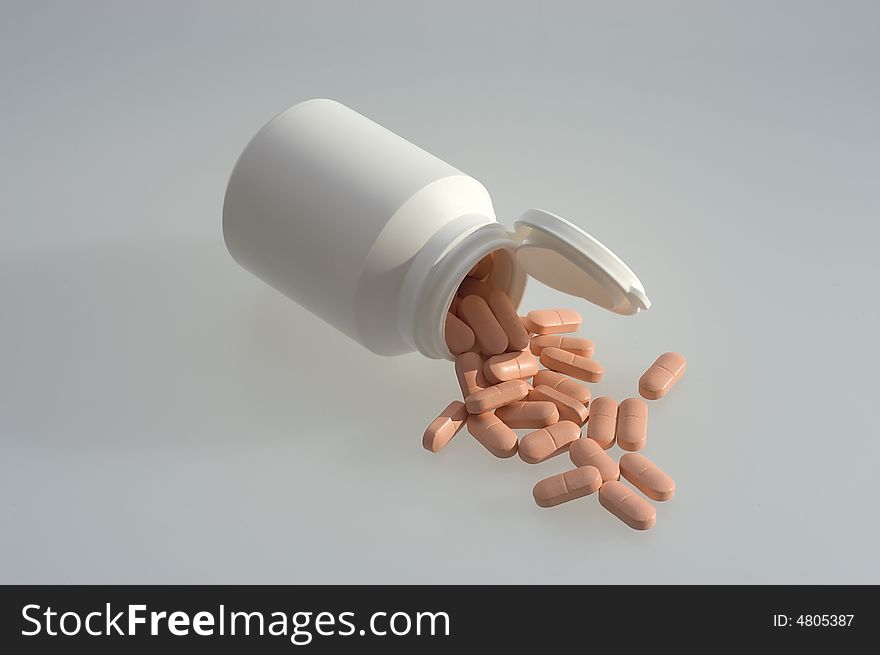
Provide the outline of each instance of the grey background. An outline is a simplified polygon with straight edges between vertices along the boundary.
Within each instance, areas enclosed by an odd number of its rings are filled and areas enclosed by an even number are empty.
[[[0,372],[0,579],[4,582],[572,582],[879,582],[877,509],[878,227],[880,10],[872,2],[448,2],[3,3],[0,18]],[[565,457],[538,466],[494,459],[463,432],[438,456],[421,450],[424,425],[458,392],[449,364],[413,355],[387,360],[363,351],[236,266],[221,243],[220,212],[227,175],[245,142],[269,117],[300,100],[320,96],[339,99],[485,182],[503,222],[536,205],[569,217],[621,255],[641,277],[655,306],[645,316],[617,317],[577,301],[608,375],[593,393],[632,396],[640,372],[663,350],[680,350],[690,358],[688,375],[669,397],[652,405],[648,454],[678,480],[677,497],[658,507],[658,527],[647,534],[630,531],[590,498],[548,511],[534,507],[529,490],[538,479],[566,469]],[[556,306],[570,301],[533,284],[524,306]]]

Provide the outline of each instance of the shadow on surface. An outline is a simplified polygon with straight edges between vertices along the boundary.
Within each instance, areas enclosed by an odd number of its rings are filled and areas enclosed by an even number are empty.
[[[444,397],[446,386],[437,371],[444,363],[426,361],[416,355],[385,360],[368,352],[238,267],[220,244],[160,242],[151,244],[120,244],[34,253],[5,259],[0,265],[0,295],[4,303],[4,317],[0,325],[3,346],[2,438],[63,447],[102,446],[151,447],[164,444],[206,445],[229,440],[272,441],[323,430],[329,422],[338,433],[377,429],[374,423],[378,398]]]

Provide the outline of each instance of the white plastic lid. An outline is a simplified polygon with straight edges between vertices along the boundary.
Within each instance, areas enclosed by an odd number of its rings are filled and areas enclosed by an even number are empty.
[[[514,224],[515,232],[520,242],[516,255],[518,261],[530,275],[546,285],[568,294],[580,297],[616,313],[627,315],[649,309],[650,302],[639,279],[623,261],[596,239],[563,218],[539,209],[529,209]]]

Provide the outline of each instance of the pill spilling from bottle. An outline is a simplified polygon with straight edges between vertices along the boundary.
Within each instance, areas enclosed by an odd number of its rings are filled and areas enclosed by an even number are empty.
[[[452,354],[462,397],[447,404],[424,432],[423,447],[437,453],[464,428],[494,456],[536,464],[570,452],[574,468],[535,485],[535,503],[546,508],[596,494],[601,505],[634,529],[650,529],[656,520],[652,501],[665,500],[672,494],[671,479],[654,465],[635,457],[617,462],[605,452],[616,445],[632,454],[645,448],[648,438],[648,409],[643,399],[655,401],[667,395],[685,372],[685,359],[676,353],[661,354],[637,383],[640,398],[616,399],[592,393],[588,385],[600,383],[606,374],[590,339],[574,335],[583,323],[579,312],[568,308],[537,309],[522,317],[517,310],[528,278],[622,316],[636,315],[652,305],[640,280],[619,256],[578,225],[544,209],[529,207],[507,226],[498,221],[490,193],[478,180],[348,107],[327,98],[299,102],[271,119],[247,144],[232,170],[223,203],[223,237],[230,254],[241,266],[371,352],[388,357],[416,351],[434,360]]]
[[[583,321],[578,311],[563,308],[534,310],[521,317],[507,294],[485,283],[493,265],[491,253],[474,265],[458,289],[446,315],[445,340],[455,359],[455,371],[463,398],[450,403],[430,424],[422,437],[425,449],[438,453],[464,428],[495,457],[510,458],[517,454],[524,463],[537,464],[567,452],[573,467],[534,484],[533,499],[538,506],[548,508],[596,494],[599,504],[634,530],[648,530],[656,524],[656,509],[648,499],[659,502],[670,500],[676,490],[673,478],[640,452],[648,442],[648,403],[664,397],[685,373],[686,363],[684,356],[674,352],[662,353],[638,380],[639,397],[631,397],[619,402],[607,396],[594,397],[586,385],[601,382],[606,370],[593,356],[596,348],[590,339],[570,335],[580,329]],[[608,451],[616,445],[625,452],[617,462]],[[529,431],[520,437],[515,430]]]

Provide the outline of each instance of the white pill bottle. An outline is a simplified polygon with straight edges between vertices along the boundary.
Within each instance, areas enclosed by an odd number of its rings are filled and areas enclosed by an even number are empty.
[[[418,351],[431,358],[451,358],[444,339],[445,316],[457,287],[475,263],[490,252],[496,252],[487,283],[506,291],[518,306],[529,275],[563,292],[578,296],[619,314],[633,314],[650,306],[642,285],[629,268],[603,245],[566,220],[541,210],[529,209],[509,228],[497,222],[489,193],[480,182],[342,104],[328,99],[313,99],[295,105],[268,122],[246,146],[231,174],[223,206],[223,233],[229,253],[243,267],[365,347],[383,356]]]

